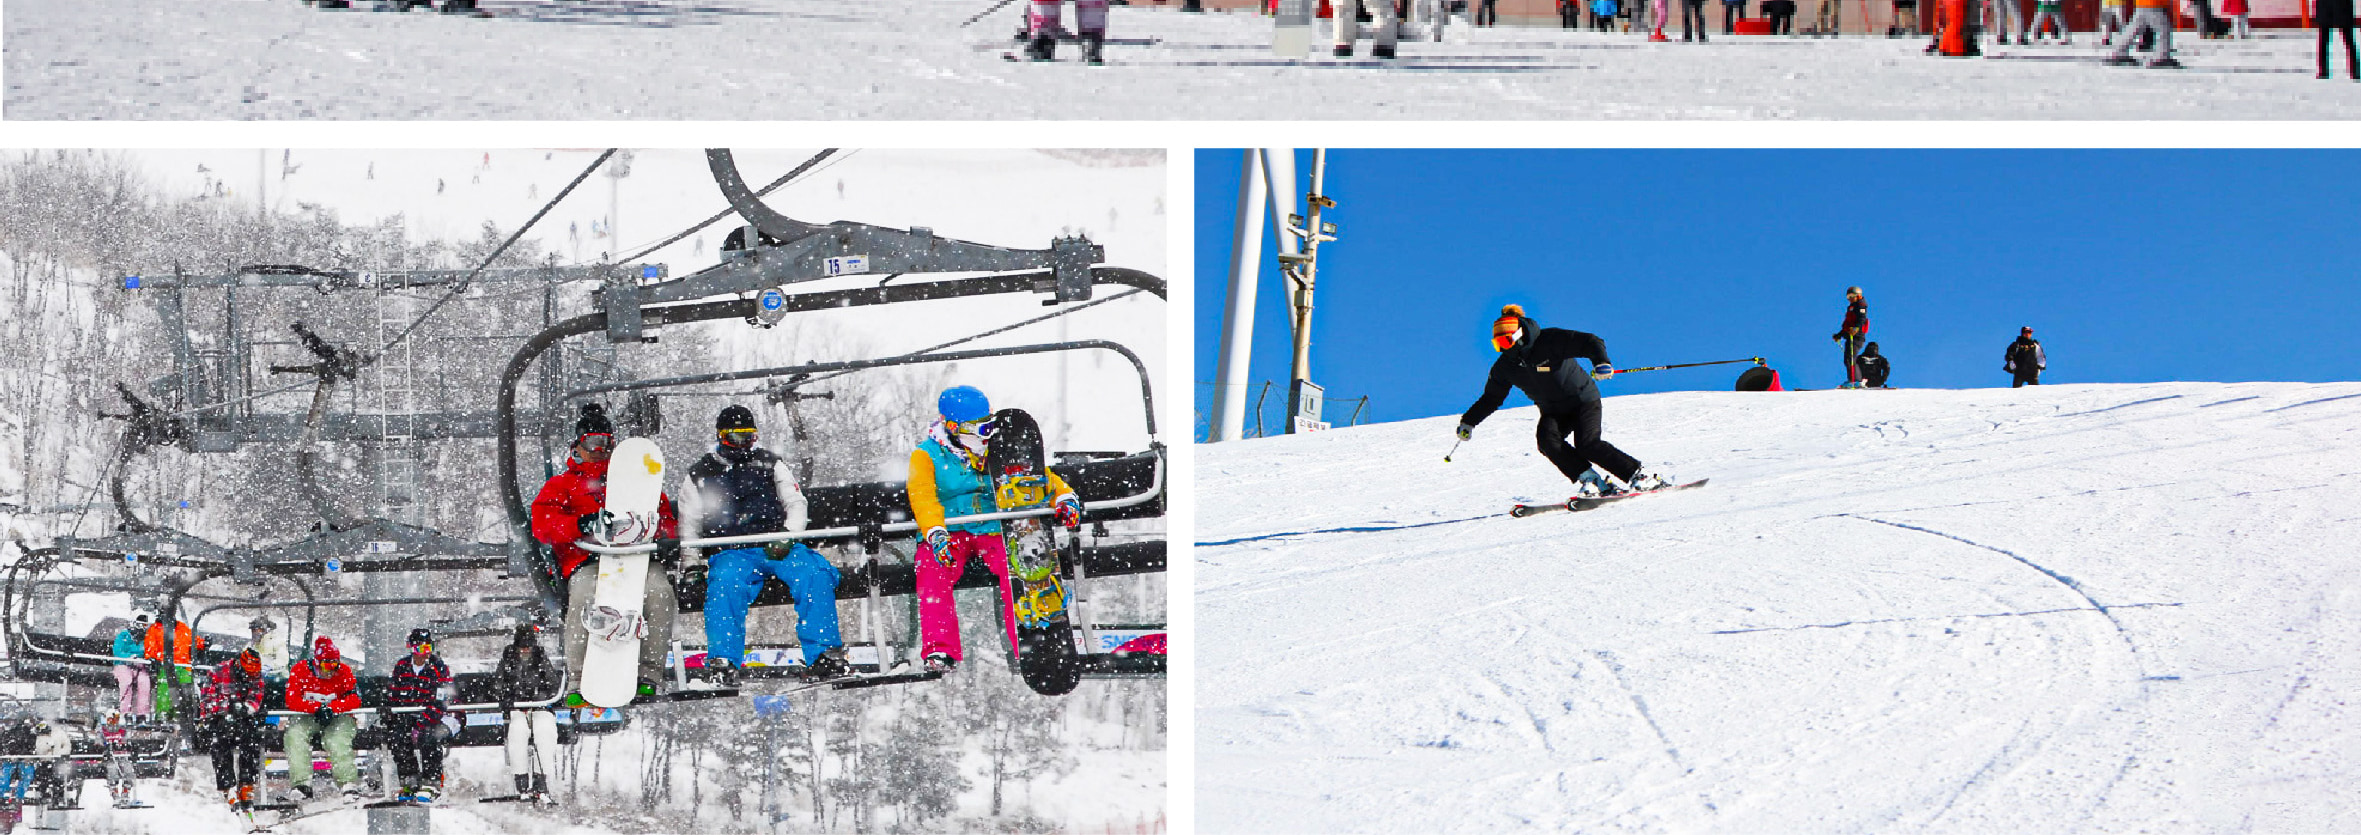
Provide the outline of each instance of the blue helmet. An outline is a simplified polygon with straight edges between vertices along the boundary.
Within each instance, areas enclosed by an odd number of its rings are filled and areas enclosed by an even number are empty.
[[[972,386],[961,385],[945,389],[938,397],[938,409],[944,419],[959,422],[965,422],[983,419],[991,414],[990,404],[983,392]]]

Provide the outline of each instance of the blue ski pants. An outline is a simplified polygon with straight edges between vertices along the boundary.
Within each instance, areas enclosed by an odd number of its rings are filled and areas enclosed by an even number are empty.
[[[786,584],[794,598],[798,617],[797,633],[807,665],[823,652],[841,645],[835,592],[841,576],[836,568],[813,549],[795,542],[786,557],[770,560],[762,547],[735,548],[710,556],[704,616],[708,656],[728,659],[742,665],[745,652],[745,620],[750,606],[764,585],[765,577],[775,577]]]
[[[21,803],[31,785],[36,769],[35,763],[28,761],[16,761],[0,765],[0,795],[12,796],[15,801]]]

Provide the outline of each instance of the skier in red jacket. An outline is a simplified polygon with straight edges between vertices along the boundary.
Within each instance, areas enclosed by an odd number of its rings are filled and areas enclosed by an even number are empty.
[[[1866,303],[1860,286],[1847,288],[1846,297],[1848,304],[1845,317],[1839,331],[1831,339],[1840,343],[1848,380],[1840,388],[1854,389],[1863,388],[1863,379],[1858,361],[1869,325]]]
[[[356,801],[359,796],[353,746],[358,720],[350,712],[362,706],[353,669],[341,660],[340,652],[327,636],[318,636],[310,659],[292,669],[286,690],[285,709],[305,714],[287,719],[282,742],[288,757],[290,783],[301,801],[321,796],[310,786],[313,775],[312,738],[316,732],[331,764],[331,775],[347,801]]]
[[[592,533],[605,504],[606,478],[610,455],[618,441],[612,424],[598,404],[586,404],[576,425],[577,434],[566,471],[546,481],[533,503],[531,529],[536,540],[553,547],[557,578],[565,583],[567,598],[564,641],[570,680],[578,691],[589,636],[583,619],[594,604],[597,569],[579,570],[594,556],[572,544]],[[638,662],[641,695],[652,694],[664,677],[664,664],[677,604],[669,570],[678,560],[676,511],[668,494],[659,497],[658,549],[646,573],[642,611],[647,631],[640,643]],[[566,706],[580,706],[580,699],[570,695]]]

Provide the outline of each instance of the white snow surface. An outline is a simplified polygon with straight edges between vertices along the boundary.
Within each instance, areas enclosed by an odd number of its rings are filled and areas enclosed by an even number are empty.
[[[1113,8],[1106,68],[1004,61],[1025,2],[1010,3],[964,29],[961,23],[992,5],[982,0],[675,0],[481,0],[496,19],[313,9],[291,0],[9,0],[4,26],[7,119],[541,119],[778,120],[1283,119],[2340,119],[2361,116],[2361,83],[2313,80],[2311,32],[2280,31],[2246,42],[2176,38],[2186,70],[2104,68],[2092,33],[2078,33],[2076,45],[1997,48],[2018,61],[1924,57],[1925,39],[1718,36],[1709,44],[1647,43],[1642,35],[1521,27],[1473,29],[1457,18],[1444,43],[1405,42],[1400,60],[1280,60],[1270,52],[1271,20],[1248,14],[1190,14],[1144,5]]]
[[[2361,831],[2361,744],[2351,703],[2361,694],[2361,569],[2353,545],[2361,510],[2361,384],[2181,383],[1974,390],[1672,393],[1608,398],[1605,437],[1657,470],[1711,485],[1576,513],[1509,519],[1510,504],[1564,500],[1566,481],[1532,449],[1533,408],[1502,411],[1446,464],[1454,416],[1198,448],[1196,819],[1201,832],[1614,831],[1745,832]]]

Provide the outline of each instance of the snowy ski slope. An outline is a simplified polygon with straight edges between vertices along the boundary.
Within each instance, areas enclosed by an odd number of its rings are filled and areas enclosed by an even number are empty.
[[[1406,43],[1397,62],[1277,59],[1270,51],[1271,20],[1248,14],[1186,14],[1145,3],[1112,9],[1107,68],[1005,62],[1025,3],[1009,3],[965,28],[992,0],[696,0],[480,0],[498,19],[311,9],[293,0],[8,0],[5,28],[6,119],[796,120],[1389,119],[2347,119],[2361,116],[2361,83],[2313,80],[2311,32],[2287,31],[2248,41],[2175,40],[2187,70],[2163,71],[2101,67],[2096,39],[2081,32],[2074,47],[2005,47],[2009,60],[1927,58],[1924,39],[1721,37],[1708,44],[1647,43],[1642,35],[1520,27],[1473,29],[1457,18],[1444,43]]]
[[[1532,407],[1500,412],[1446,465],[1453,416],[1198,448],[1197,821],[1202,832],[1560,830],[1722,832],[2361,831],[2361,741],[2354,730],[2361,648],[2361,384],[2163,383],[1944,391],[1659,394],[1608,399],[1606,436],[1653,466],[1712,486],[1578,513],[1507,519],[1511,502],[1563,498],[1565,482],[1531,447]]]

